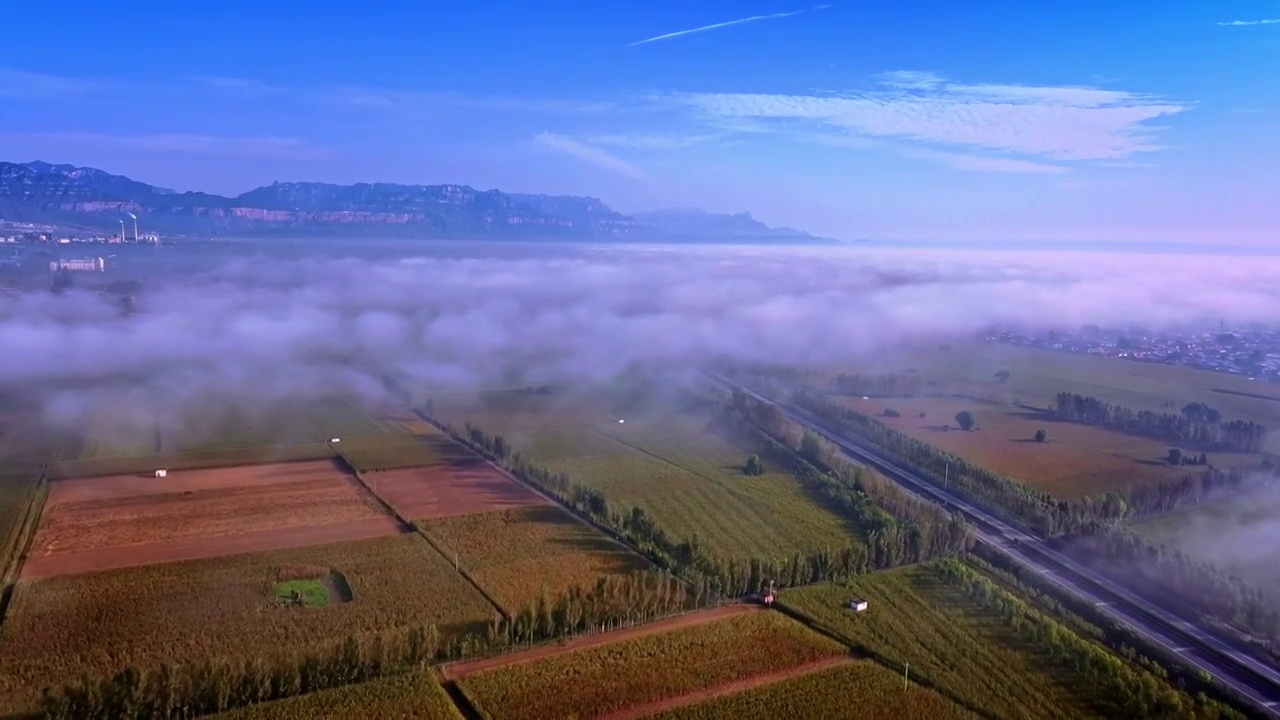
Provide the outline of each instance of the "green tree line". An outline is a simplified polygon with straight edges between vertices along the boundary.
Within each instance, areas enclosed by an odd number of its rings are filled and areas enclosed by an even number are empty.
[[[1264,444],[1267,430],[1260,424],[1243,420],[1222,421],[1220,413],[1215,409],[1199,403],[1189,403],[1179,414],[1137,410],[1120,405],[1106,403],[1098,398],[1060,391],[1056,396],[1051,411],[1058,416],[1072,421],[1112,428],[1135,434],[1139,434],[1175,443],[1184,443],[1200,447],[1243,452],[1260,452]]]

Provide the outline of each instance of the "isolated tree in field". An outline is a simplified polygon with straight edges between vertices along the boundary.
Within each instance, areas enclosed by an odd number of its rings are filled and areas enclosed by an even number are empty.
[[[1000,383],[1004,383],[1008,381],[1011,375],[1010,371],[1006,370],[1000,370],[993,375]]]
[[[883,411],[883,416],[893,418],[901,417],[901,413],[893,408],[885,408]]]
[[[976,419],[970,411],[965,410],[959,412],[955,415],[955,419],[958,425],[962,430],[971,431],[976,424]]]
[[[758,454],[751,454],[747,459],[743,469],[744,474],[750,476],[759,476],[764,474],[765,470],[763,463]]]
[[[1182,463],[1183,453],[1181,449],[1177,448],[1169,448],[1167,455],[1167,460],[1170,465],[1179,465]]]
[[[1047,434],[1046,430],[1042,428],[1037,430],[1034,436],[1035,442],[1040,443],[1045,443],[1047,440]]]
[[[818,435],[811,430],[806,430],[802,438],[799,453],[803,457],[811,462],[820,462],[821,458],[821,447]]]

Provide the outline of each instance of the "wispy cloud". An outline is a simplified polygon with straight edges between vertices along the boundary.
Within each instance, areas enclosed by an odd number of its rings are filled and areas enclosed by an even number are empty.
[[[243,78],[214,76],[190,76],[188,79],[197,84],[212,89],[247,97],[259,97],[283,93],[287,91],[285,87],[266,83],[256,80]]]
[[[838,96],[792,95],[744,93],[686,93],[666,97],[663,102],[692,110],[703,120],[721,128],[726,120],[769,123],[781,131],[803,134],[824,133],[840,137],[886,138],[936,146],[958,146],[1059,161],[1108,160],[1159,149],[1153,137],[1158,128],[1147,125],[1149,121],[1187,111],[1192,105],[1124,91],[1097,88],[953,83],[931,74],[913,72],[882,75],[875,89]]]
[[[277,137],[223,137],[194,134],[117,135],[94,133],[71,133],[40,133],[9,137],[13,139],[41,140],[70,144],[81,144],[118,147],[142,151],[166,152],[306,160],[323,159],[332,155],[331,151],[299,138]]]
[[[586,138],[589,144],[647,150],[676,150],[686,148],[716,139],[721,134],[656,135],[658,134],[637,133],[633,134],[619,134],[597,135]]]
[[[905,152],[908,156],[937,161],[960,170],[985,172],[1048,174],[1064,174],[1070,172],[1068,167],[1037,162],[1014,158],[978,156],[958,153],[924,150],[909,150]]]
[[[110,81],[76,78],[51,74],[30,72],[9,68],[0,67],[0,98],[25,98],[30,99],[63,97],[108,90],[119,85]]]
[[[598,147],[561,135],[544,132],[534,137],[534,142],[539,146],[559,152],[591,165],[637,180],[650,180],[649,175],[642,169]]]
[[[299,91],[306,99],[326,104],[371,110],[435,113],[445,107],[506,112],[510,111],[577,114],[595,114],[607,112],[616,108],[614,102],[552,99],[528,97],[485,95],[472,95],[460,93],[410,91],[384,88],[346,85],[336,87]]]
[[[1280,24],[1280,18],[1268,18],[1270,19],[1248,20],[1236,20],[1216,23],[1220,26],[1230,26],[1234,27],[1267,25]]]
[[[811,8],[779,13],[752,16],[668,33],[629,43],[628,47],[640,45],[713,30],[738,25],[774,19],[779,19],[793,16],[812,11],[828,8],[831,5],[820,5]]]

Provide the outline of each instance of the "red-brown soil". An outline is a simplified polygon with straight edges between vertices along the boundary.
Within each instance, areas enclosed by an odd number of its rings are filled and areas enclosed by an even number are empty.
[[[856,661],[852,657],[838,656],[800,665],[777,672],[713,686],[699,691],[685,694],[630,708],[604,716],[605,720],[634,720],[685,707],[709,700],[750,690],[762,686],[796,678]]]
[[[403,532],[401,525],[383,512],[356,481],[330,460],[173,472],[167,478],[118,476],[54,482],[21,576],[25,578],[55,575],[368,538]]]
[[[365,475],[365,480],[375,493],[403,517],[414,520],[469,514],[534,505],[546,504],[546,500],[523,485],[512,480],[477,456],[460,453],[440,465],[384,471]]]
[[[763,606],[744,603],[737,603],[619,630],[582,636],[556,645],[545,645],[522,651],[471,661],[453,662],[440,666],[439,671],[443,681],[454,681],[482,671],[530,662],[565,652],[570,652],[600,645],[608,644],[703,624],[748,612],[763,610]]]

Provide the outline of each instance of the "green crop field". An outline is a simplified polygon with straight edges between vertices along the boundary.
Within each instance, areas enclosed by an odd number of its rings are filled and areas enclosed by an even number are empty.
[[[326,442],[310,442],[290,445],[254,445],[232,446],[137,456],[118,456],[56,461],[52,463],[51,477],[57,479],[140,473],[150,473],[158,468],[179,469],[199,469],[322,459],[333,457],[336,451]]]
[[[825,720],[900,720],[906,718],[927,718],[931,720],[976,720],[982,716],[959,705],[936,692],[912,683],[905,687],[901,676],[873,662],[862,661],[842,665],[649,716],[654,720],[739,720],[743,718],[821,718]]]
[[[1274,555],[1274,541],[1277,519],[1280,515],[1280,494],[1255,493],[1135,521],[1131,527],[1142,536],[1192,557],[1217,566],[1241,578],[1275,598],[1280,598],[1280,567]]]
[[[45,685],[74,679],[85,673],[95,677],[112,674],[128,664],[151,668],[164,661],[183,663],[191,659],[261,657],[326,648],[341,637],[403,632],[420,623],[435,623],[442,635],[482,634],[497,610],[418,535],[408,534],[371,540],[181,562],[25,581],[18,585],[0,643],[0,712],[26,709]],[[280,573],[299,566],[332,568],[344,574],[352,600],[308,608],[278,606],[273,592]]]
[[[740,681],[842,655],[846,648],[777,613],[759,610],[708,623],[637,638],[560,653],[532,661],[481,671],[457,682],[488,717],[513,720],[579,717],[597,717]]]
[[[424,520],[418,523],[446,553],[455,552],[467,573],[512,615],[544,595],[552,601],[574,586],[589,590],[603,576],[639,571],[648,567],[642,558],[574,518],[557,506],[543,505],[522,508]]]
[[[505,438],[529,459],[603,491],[613,504],[641,506],[673,538],[697,537],[704,548],[721,557],[746,556],[766,557],[847,545],[858,530],[810,498],[791,475],[771,471],[754,478],[740,472],[746,457],[757,448],[707,429],[708,417],[691,413],[653,412],[618,421],[605,402],[585,401],[564,405],[557,397],[517,396],[481,404],[453,403],[437,410],[449,422],[461,427],[466,421]]]
[[[834,630],[855,643],[855,652],[862,652],[897,670],[909,663],[909,676],[981,715],[1012,720],[1102,717],[1106,713],[1090,701],[1104,693],[1092,678],[1074,671],[1068,662],[1051,656],[1045,647],[1032,646],[1000,617],[980,608],[957,587],[942,582],[929,566],[916,566],[862,576],[849,585],[822,585],[783,591],[782,604]],[[849,600],[856,597],[868,600],[869,608],[859,614],[848,608]]]
[[[266,703],[212,716],[213,720],[349,720],[353,718],[375,718],[389,720],[462,720],[462,716],[441,687],[428,673],[413,673],[390,677],[346,687],[330,689],[292,698]]]

